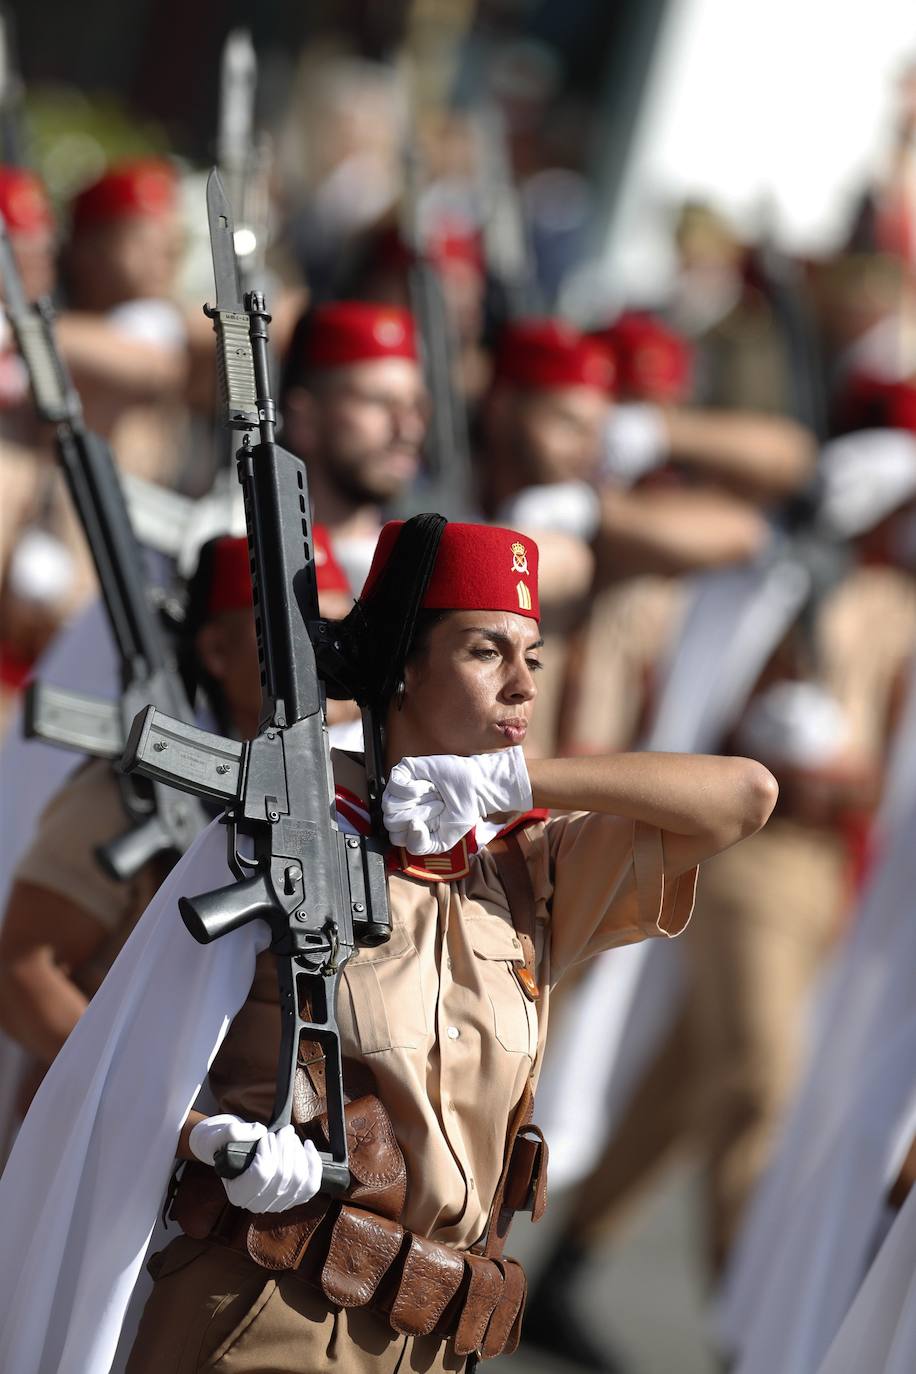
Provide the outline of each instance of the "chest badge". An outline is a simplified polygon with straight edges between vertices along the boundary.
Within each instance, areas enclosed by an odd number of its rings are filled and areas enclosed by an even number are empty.
[[[516,977],[526,997],[532,1002],[538,1001],[540,996],[539,987],[532,972],[527,966],[514,965]]]

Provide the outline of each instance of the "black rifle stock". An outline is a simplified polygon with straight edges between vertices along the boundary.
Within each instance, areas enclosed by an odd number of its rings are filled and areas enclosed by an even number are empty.
[[[121,700],[116,705],[34,682],[27,691],[25,733],[96,756],[116,759],[122,751],[131,720],[144,705],[152,702],[174,715],[191,720],[192,711],[170,658],[163,629],[148,597],[143,574],[142,555],[133,532],[113,458],[106,443],[86,428],[78,395],[54,341],[52,305],[46,299],[33,304],[26,299],[4,222],[0,215],[0,270],[5,288],[7,315],[28,373],[38,418],[55,426],[58,457],[91,554],[121,666]],[[102,865],[115,877],[129,879],[146,861],[161,852],[183,852],[206,821],[198,804],[159,784],[143,784],[121,777],[123,796],[132,824],[130,829],[97,852]]]
[[[330,1152],[323,1157],[323,1191],[340,1194],[349,1184],[340,1047],[335,1011],[340,972],[358,941],[378,944],[390,935],[383,847],[379,840],[346,835],[338,829],[319,660],[328,641],[328,625],[320,620],[306,469],[302,461],[276,445],[267,358],[267,315],[260,292],[248,293],[242,306],[230,211],[217,173],[211,173],[207,194],[217,291],[217,307],[205,307],[216,332],[225,423],[244,432],[237,460],[247,520],[262,689],[261,722],[258,737],[241,745],[168,719],[150,708],[135,720],[125,755],[125,767],[227,805],[229,866],[238,881],[220,890],[180,900],[182,919],[195,940],[206,944],[258,918],[268,923],[278,970],[282,1039],[271,1131],[290,1123],[298,1052],[303,1037],[319,1043],[325,1054]],[[257,1144],[239,1143],[222,1151],[216,1165],[223,1176],[235,1176],[249,1165]],[[239,852],[240,836],[249,839],[251,856]]]

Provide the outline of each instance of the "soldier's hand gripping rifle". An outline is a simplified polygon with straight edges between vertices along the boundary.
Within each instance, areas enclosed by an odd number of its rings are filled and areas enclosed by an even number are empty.
[[[261,722],[258,737],[244,745],[187,727],[150,708],[135,721],[125,756],[125,766],[226,804],[229,864],[237,882],[219,890],[179,901],[181,916],[194,939],[206,944],[253,920],[263,919],[270,928],[280,988],[281,1049],[271,1131],[290,1122],[300,1040],[317,1041],[325,1053],[329,1154],[324,1156],[323,1191],[343,1192],[349,1182],[339,1038],[335,1012],[338,981],[357,940],[378,944],[390,935],[382,842],[344,834],[337,827],[323,688],[315,653],[322,657],[329,630],[319,616],[306,465],[274,443],[275,413],[268,382],[266,313],[262,294],[251,291],[242,305],[230,210],[217,173],[208,182],[207,196],[216,283],[216,307],[206,309],[218,336],[219,372],[227,425],[244,433],[237,461],[246,510],[262,688]],[[254,1155],[256,1142],[227,1146],[216,1165],[225,1177],[241,1173]],[[239,852],[241,836],[248,837],[254,857]]]
[[[193,714],[172,659],[161,621],[147,594],[141,552],[131,525],[113,458],[106,443],[86,428],[78,395],[54,341],[53,309],[48,299],[32,304],[26,298],[4,222],[0,214],[0,275],[4,284],[6,313],[27,370],[38,417],[55,427],[58,458],[90,550],[121,667],[121,699],[117,704],[33,682],[26,696],[25,734],[98,757],[119,758],[131,723],[142,706],[153,702],[173,715],[192,721]],[[97,851],[103,865],[113,876],[128,880],[153,856],[166,852],[183,853],[207,820],[198,802],[178,796],[164,785],[118,775],[131,827]]]

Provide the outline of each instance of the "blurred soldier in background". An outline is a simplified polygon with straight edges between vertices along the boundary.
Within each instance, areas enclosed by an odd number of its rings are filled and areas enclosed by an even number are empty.
[[[178,176],[172,165],[159,159],[140,159],[114,165],[75,197],[71,206],[69,237],[61,255],[67,307],[58,324],[59,341],[80,392],[90,428],[109,439],[122,470],[170,485],[180,476],[186,448],[185,416],[182,399],[187,376],[187,333],[175,295],[182,245]]]
[[[28,851],[19,860],[0,930],[0,1029],[22,1046],[31,1058],[20,1088],[18,1107],[23,1115],[39,1082],[111,966],[135,924],[171,868],[176,856],[160,854],[128,881],[117,881],[101,864],[96,852],[125,831],[130,821],[122,800],[117,773],[109,761],[98,759],[81,765],[45,810]],[[260,688],[247,539],[223,535],[204,545],[187,590],[186,610],[176,645],[177,658],[188,695],[209,727],[241,740],[257,734]],[[314,526],[319,592],[323,614],[336,616],[351,606],[346,580],[332,553],[325,530]],[[0,1122],[0,1140],[9,1126]]]
[[[819,522],[835,541],[854,541],[855,561],[848,570],[841,556],[832,579],[815,583],[795,621],[774,647],[733,728],[717,747],[725,752],[744,751],[766,762],[780,780],[780,798],[764,844],[754,839],[742,864],[711,863],[697,902],[709,925],[687,936],[687,1002],[630,1097],[624,1120],[584,1182],[533,1302],[529,1339],[552,1350],[575,1348],[588,1368],[613,1369],[608,1355],[575,1317],[573,1292],[635,1196],[675,1145],[691,1139],[703,1163],[706,1239],[710,1272],[722,1270],[748,1199],[769,1158],[802,1063],[805,1018],[813,979],[838,935],[861,873],[869,822],[880,797],[887,747],[899,713],[903,686],[916,642],[916,593],[904,544],[916,482],[916,455],[909,437],[882,434],[838,441],[826,449]]]
[[[54,457],[53,447],[36,420],[26,374],[4,315],[0,317],[0,603],[0,732],[29,669],[62,622],[89,597],[94,580],[89,557]],[[51,295],[55,281],[55,232],[53,215],[45,189],[33,173],[16,167],[0,166],[0,207],[28,299]]]
[[[280,402],[286,446],[309,463],[309,481],[316,517],[327,527],[352,588],[361,587],[372,558],[385,507],[404,494],[419,475],[429,405],[419,364],[413,317],[404,308],[350,301],[319,305],[302,316],[293,334],[282,380]]]

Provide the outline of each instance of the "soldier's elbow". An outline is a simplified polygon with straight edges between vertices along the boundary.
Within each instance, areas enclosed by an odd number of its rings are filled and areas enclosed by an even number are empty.
[[[764,765],[753,759],[742,758],[734,760],[740,771],[740,826],[742,839],[753,834],[764,826],[772,813],[778,798],[778,784],[774,776]]]

